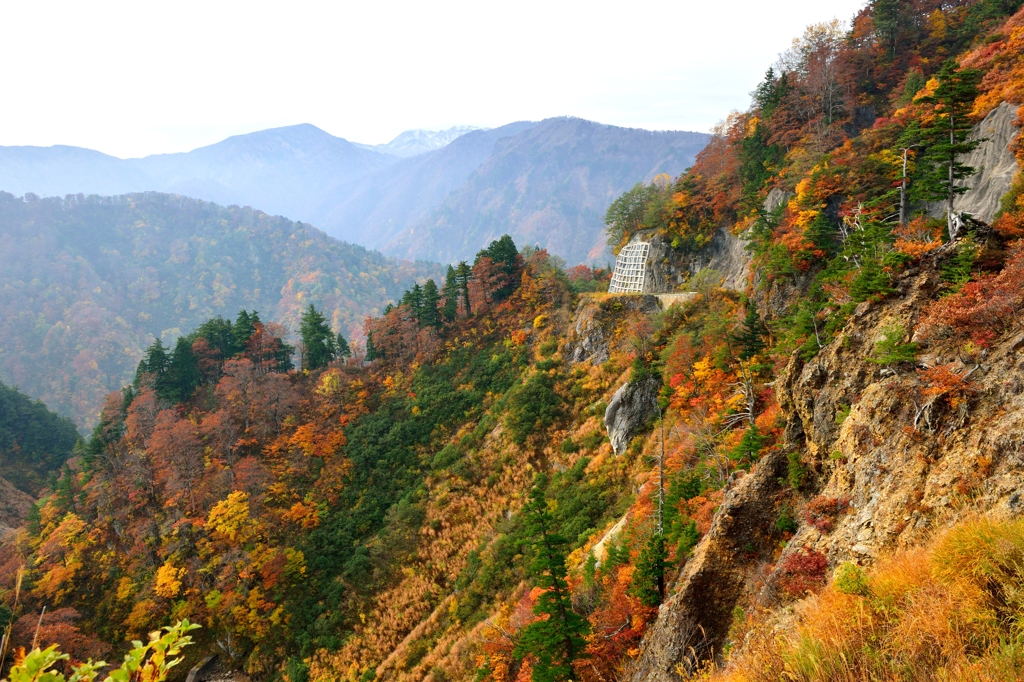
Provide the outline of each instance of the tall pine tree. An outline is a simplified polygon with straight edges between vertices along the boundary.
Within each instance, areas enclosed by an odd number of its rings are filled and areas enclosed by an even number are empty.
[[[515,656],[520,659],[528,655],[533,657],[532,682],[567,682],[574,679],[572,663],[583,657],[589,625],[587,620],[573,611],[565,561],[568,542],[557,533],[545,499],[546,475],[537,476],[528,504],[524,508],[526,530],[533,546],[533,557],[528,571],[534,579],[535,585],[543,590],[533,610],[540,619],[522,629],[519,642],[515,649]]]
[[[973,128],[969,116],[978,93],[981,72],[974,69],[957,70],[956,60],[949,59],[943,66],[938,75],[939,84],[934,93],[917,101],[933,105],[934,115],[929,123],[923,123],[918,130],[923,151],[917,166],[919,177],[916,186],[919,197],[931,201],[945,201],[948,231],[951,239],[958,238],[961,225],[954,212],[954,198],[969,189],[960,182],[971,177],[977,170],[958,160],[978,147],[982,140],[967,140]]]
[[[199,369],[198,360],[192,349],[192,342],[186,337],[179,337],[167,363],[167,371],[157,378],[156,385],[157,392],[160,397],[173,403],[180,403],[188,400],[202,381],[202,376]]]
[[[765,347],[764,339],[767,334],[767,330],[761,319],[753,302],[748,300],[746,315],[742,324],[736,332],[733,337],[740,347],[739,357],[747,361],[762,351]]]
[[[340,331],[336,337],[336,343],[337,357],[345,359],[352,357],[352,352],[349,344]]]
[[[255,332],[256,326],[260,321],[258,314],[255,310],[251,314],[242,308],[239,313],[235,322],[232,328],[232,334],[234,345],[233,354],[243,351],[246,347],[249,340]]]
[[[449,323],[455,320],[457,313],[458,304],[460,292],[460,287],[457,275],[455,269],[450,265],[448,265],[445,281],[441,293],[443,300],[443,305],[441,310],[441,314],[444,321]]]
[[[336,357],[335,337],[324,315],[310,304],[303,315],[300,324],[300,335],[303,346],[303,369],[311,370],[320,368],[325,366]]]
[[[468,285],[472,277],[472,271],[469,265],[464,260],[458,264],[456,271],[456,275],[458,286],[461,292],[463,300],[464,315],[467,317],[471,315],[469,291]]]
[[[665,586],[665,573],[667,565],[667,554],[665,536],[661,533],[655,532],[650,538],[646,546],[641,551],[636,563],[629,594],[637,599],[646,606],[651,607],[657,606],[664,600]]]
[[[421,307],[420,314],[418,319],[421,327],[441,328],[441,316],[439,310],[440,294],[436,284],[433,279],[428,279],[422,288]]]

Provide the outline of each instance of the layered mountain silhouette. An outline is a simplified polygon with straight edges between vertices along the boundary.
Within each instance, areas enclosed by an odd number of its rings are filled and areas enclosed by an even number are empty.
[[[408,131],[386,145],[358,145],[305,124],[240,135],[185,153],[153,155],[139,159],[121,159],[78,147],[0,147],[0,189],[16,195],[112,195],[149,190],[173,193],[224,204],[246,206],[315,225],[333,236],[404,258],[452,261],[469,258],[496,236],[508,232],[519,243],[537,244],[573,262],[600,261],[607,256],[603,243],[603,212],[614,198],[640,180],[665,172],[674,176],[689,166],[709,138],[705,134],[673,131],[655,132],[604,125],[574,118],[554,118],[538,122],[518,122],[490,130],[457,128],[435,133]]]

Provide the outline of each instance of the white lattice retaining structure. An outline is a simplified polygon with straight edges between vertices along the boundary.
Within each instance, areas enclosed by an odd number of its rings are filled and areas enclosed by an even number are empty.
[[[625,245],[618,254],[608,291],[610,293],[630,293],[643,292],[646,269],[646,263],[650,248],[650,242],[632,242]]]

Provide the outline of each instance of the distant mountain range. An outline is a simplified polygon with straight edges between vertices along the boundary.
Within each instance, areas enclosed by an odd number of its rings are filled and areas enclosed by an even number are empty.
[[[333,236],[404,258],[450,261],[469,258],[496,236],[508,231],[518,244],[538,244],[573,262],[605,260],[602,214],[613,199],[634,184],[663,172],[674,176],[689,166],[709,138],[705,134],[673,131],[657,132],[609,126],[573,118],[554,118],[538,122],[519,122],[488,130],[457,127],[441,132],[408,131],[385,145],[357,145],[305,124],[241,135],[189,152],[123,160],[87,149],[72,147],[0,147],[0,189],[16,195],[120,194],[150,190],[179,194],[227,205],[248,206],[315,225]]]

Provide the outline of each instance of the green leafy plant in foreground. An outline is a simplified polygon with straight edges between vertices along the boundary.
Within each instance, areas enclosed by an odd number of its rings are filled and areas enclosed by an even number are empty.
[[[166,679],[170,669],[182,661],[181,657],[176,658],[183,648],[193,643],[191,637],[185,633],[201,627],[185,619],[173,626],[164,628],[164,635],[157,631],[151,633],[149,643],[144,644],[140,641],[133,641],[133,647],[125,656],[121,666],[110,671],[103,682],[160,682]],[[104,661],[88,661],[72,667],[70,678],[52,669],[57,663],[70,659],[68,654],[60,653],[56,644],[41,650],[37,648],[27,654],[21,663],[11,668],[9,682],[92,682],[108,664]]]

